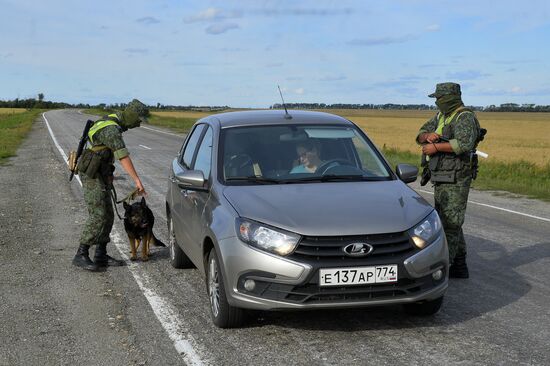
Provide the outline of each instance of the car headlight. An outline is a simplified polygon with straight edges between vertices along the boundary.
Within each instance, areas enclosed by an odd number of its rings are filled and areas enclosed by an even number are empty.
[[[283,256],[285,256],[293,252],[300,239],[299,235],[290,232],[260,224],[246,219],[238,218],[236,221],[237,236],[244,242],[254,247]]]
[[[438,236],[442,228],[441,221],[435,209],[431,213],[416,226],[409,230],[409,233],[412,239],[414,244],[420,249],[427,247]]]

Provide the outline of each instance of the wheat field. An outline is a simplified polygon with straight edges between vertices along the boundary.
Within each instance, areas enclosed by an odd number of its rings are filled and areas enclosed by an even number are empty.
[[[0,108],[0,116],[4,115],[8,115],[12,114],[21,113],[25,112],[27,110],[24,108]]]
[[[478,149],[489,154],[490,161],[510,162],[524,160],[542,167],[550,164],[550,113],[492,112],[478,112],[477,115],[481,125],[488,130],[485,140],[479,145]],[[394,148],[419,154],[420,148],[414,141],[418,130],[423,123],[434,115],[436,111],[400,110],[327,110],[330,112],[348,118],[362,128],[379,147]],[[210,114],[206,112],[180,111],[174,111],[162,112],[153,112],[154,115],[179,118],[201,118]]]

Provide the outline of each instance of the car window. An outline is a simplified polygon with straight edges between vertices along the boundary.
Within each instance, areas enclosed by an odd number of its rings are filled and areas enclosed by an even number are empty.
[[[198,124],[194,129],[188,139],[181,158],[180,157],[180,162],[186,169],[190,169],[195,150],[200,137],[205,126],[204,124]]]
[[[212,128],[208,127],[206,132],[199,147],[193,168],[194,170],[198,170],[202,171],[205,179],[209,178],[211,168],[212,148],[212,138],[213,134],[212,132]]]
[[[367,172],[374,176],[384,176],[388,173],[382,162],[377,156],[374,151],[372,147],[365,142],[365,140],[356,136],[352,138],[353,144],[361,162],[362,169]]]
[[[291,126],[271,125],[265,126],[238,127],[223,129],[220,138],[220,177],[232,184],[259,184],[303,182],[328,181],[332,179],[336,181],[355,180],[385,180],[392,179],[387,166],[381,159],[370,141],[354,126],[320,125],[295,125]]]

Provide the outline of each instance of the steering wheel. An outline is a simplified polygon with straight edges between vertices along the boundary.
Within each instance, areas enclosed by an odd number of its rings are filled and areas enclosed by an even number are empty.
[[[337,158],[335,159],[331,159],[324,162],[316,169],[316,173],[324,174],[330,169],[335,166],[342,165],[352,165],[350,161],[346,159]]]
[[[230,171],[236,171],[231,173],[239,175],[241,170],[249,166],[251,167],[253,164],[252,158],[248,155],[243,153],[242,153],[231,156],[226,164],[226,169]]]

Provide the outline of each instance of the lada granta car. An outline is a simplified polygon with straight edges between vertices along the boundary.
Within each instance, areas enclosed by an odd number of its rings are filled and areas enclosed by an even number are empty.
[[[199,120],[187,137],[177,157],[173,160],[166,202],[170,241],[171,264],[177,268],[195,267],[205,275],[213,322],[220,327],[237,327],[243,321],[245,309],[282,310],[358,307],[403,304],[408,314],[429,315],[438,312],[448,284],[448,251],[445,237],[438,214],[427,202],[406,184],[416,180],[418,169],[401,163],[394,173],[382,155],[361,129],[345,118],[321,112],[295,111],[288,115],[280,111],[247,111],[217,114]]]

